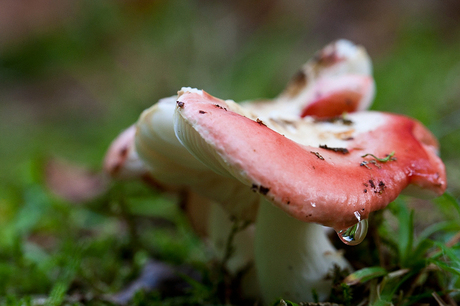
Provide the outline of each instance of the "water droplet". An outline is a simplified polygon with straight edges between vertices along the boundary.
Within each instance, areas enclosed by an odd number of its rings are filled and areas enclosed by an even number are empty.
[[[311,206],[314,207],[316,207],[316,203],[315,202],[311,202]]]
[[[356,245],[362,242],[365,238],[367,233],[368,227],[368,221],[367,219],[363,219],[354,225],[348,228],[343,230],[337,231],[337,233],[342,242],[348,245]]]
[[[359,212],[357,211],[355,211],[354,214],[358,221],[361,221],[361,216]]]

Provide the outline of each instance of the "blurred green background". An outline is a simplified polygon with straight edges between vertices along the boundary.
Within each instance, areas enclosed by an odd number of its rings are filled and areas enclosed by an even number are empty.
[[[365,47],[373,60],[377,94],[372,109],[405,114],[421,121],[438,137],[441,145],[441,155],[447,167],[450,193],[457,199],[460,195],[460,55],[460,2],[432,0],[408,1],[389,0],[367,1],[324,0],[320,1],[290,0],[222,1],[200,0],[81,0],[1,0],[0,5],[0,232],[0,264],[0,295],[13,294],[54,293],[57,301],[69,287],[88,286],[75,283],[76,266],[85,266],[81,258],[89,258],[103,248],[130,249],[121,233],[130,231],[113,219],[123,207],[112,193],[101,202],[88,207],[71,204],[50,193],[46,183],[46,161],[57,158],[99,173],[106,148],[119,132],[137,120],[142,110],[164,97],[173,95],[183,86],[198,87],[220,98],[238,101],[277,95],[300,66],[322,47],[333,40],[345,38]],[[87,276],[86,280],[98,279],[102,284],[92,284],[102,292],[117,288],[136,272],[114,264],[117,269],[105,275]],[[176,254],[170,261],[180,262],[192,252],[197,259],[205,256],[195,249],[167,251],[175,245],[156,241],[153,247],[163,246],[161,254]],[[96,227],[99,235],[84,247],[71,241],[84,241]],[[150,196],[142,186],[131,186],[128,194]],[[147,255],[136,249],[132,257],[139,268]],[[105,259],[87,263],[87,267],[118,260],[107,255]],[[174,200],[157,197],[155,201],[173,210],[168,204]],[[134,200],[140,212],[146,207],[146,200]],[[24,262],[14,262],[20,256]],[[166,216],[174,214],[166,209]]]
[[[460,6],[457,1],[354,1],[179,1],[120,0],[114,1],[3,0],[0,4],[0,168],[1,181],[14,180],[21,163],[39,154],[62,156],[97,168],[110,141],[123,129],[135,121],[141,112],[161,98],[172,95],[185,85],[204,89],[217,97],[233,99],[237,101],[277,95],[300,66],[318,49],[336,38],[347,38],[366,47],[374,62],[377,94],[373,109],[406,114],[420,120],[437,135],[441,143],[442,157],[448,165],[451,190],[459,195],[459,168],[457,151],[460,146],[460,35]]]

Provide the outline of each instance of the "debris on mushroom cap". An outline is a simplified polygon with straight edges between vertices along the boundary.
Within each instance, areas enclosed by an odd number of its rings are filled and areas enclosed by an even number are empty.
[[[249,102],[242,105],[262,117],[271,117],[296,118],[300,116],[311,115],[319,117],[330,117],[339,115],[345,112],[350,112],[367,109],[371,103],[375,92],[375,87],[372,75],[372,66],[371,61],[364,48],[345,40],[339,40],[330,44],[318,52],[314,58],[306,63],[293,78],[281,95],[273,101]]]
[[[214,100],[210,100],[208,95],[185,91],[177,98],[184,106],[176,109],[175,127],[176,134],[183,144],[203,162],[215,170],[231,175],[261,194],[292,216],[303,221],[319,223],[340,230],[357,223],[357,218],[366,219],[372,211],[381,209],[394,200],[409,183],[431,191],[436,195],[442,194],[447,186],[444,165],[436,154],[436,148],[431,133],[418,122],[405,116],[375,112],[361,112],[347,115],[352,125],[315,121],[308,117],[294,122],[264,121],[266,126],[234,112],[215,107]],[[394,158],[381,163],[370,156],[362,157],[368,153],[382,158],[394,151]],[[347,149],[349,153],[345,154],[318,147],[321,145]],[[324,159],[319,158],[310,152],[318,152]],[[360,166],[364,162],[369,162],[368,167]],[[199,109],[207,113],[199,114]]]

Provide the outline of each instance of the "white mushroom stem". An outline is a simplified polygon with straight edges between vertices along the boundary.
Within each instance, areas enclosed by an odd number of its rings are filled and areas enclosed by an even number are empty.
[[[271,304],[277,299],[282,298],[297,302],[314,301],[314,291],[322,301],[330,294],[332,282],[326,277],[336,264],[341,268],[348,268],[349,264],[333,246],[329,240],[323,226],[312,223],[302,222],[287,215],[268,201],[263,199],[258,211],[255,241],[255,262],[261,293],[265,304]]]

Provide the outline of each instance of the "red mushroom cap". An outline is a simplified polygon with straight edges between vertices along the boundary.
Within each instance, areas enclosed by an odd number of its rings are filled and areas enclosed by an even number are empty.
[[[313,97],[300,114],[301,117],[309,116],[313,116],[320,118],[339,116],[345,112],[349,113],[366,109],[370,103],[374,94],[374,83],[373,78],[369,76],[351,75],[344,75],[346,76],[331,78],[325,78],[318,80],[315,89],[312,93]]]
[[[432,191],[436,195],[442,194],[446,187],[446,177],[443,163],[436,154],[437,148],[436,140],[429,131],[418,122],[405,116],[374,112],[359,112],[340,119],[317,122],[308,117],[294,122],[269,120],[265,122],[250,119],[227,109],[224,100],[216,104],[216,99],[205,93],[191,92],[182,92],[178,99],[175,133],[183,144],[199,159],[221,173],[227,172],[270,200],[277,206],[292,216],[302,221],[319,223],[340,230],[348,227],[368,217],[370,213],[383,208],[392,201],[410,184]],[[193,138],[193,133],[204,142],[197,144]]]
[[[268,117],[293,118],[308,116],[314,116],[318,118],[332,117],[341,115],[345,112],[353,112],[367,109],[372,102],[375,92],[375,86],[372,74],[372,66],[371,61],[364,48],[345,40],[338,40],[328,45],[321,50],[298,71],[288,84],[284,91],[275,100],[244,103],[242,105],[247,109],[257,113],[259,117],[264,118]]]

